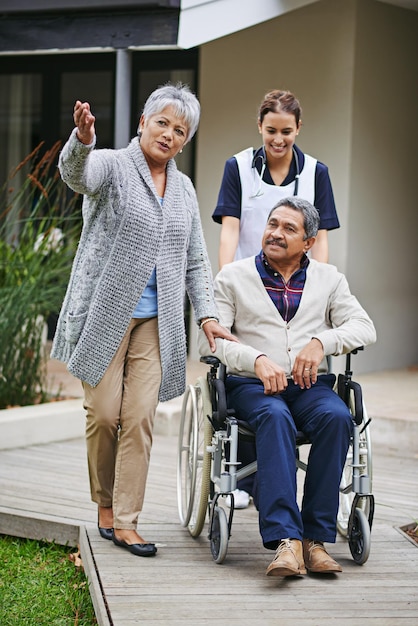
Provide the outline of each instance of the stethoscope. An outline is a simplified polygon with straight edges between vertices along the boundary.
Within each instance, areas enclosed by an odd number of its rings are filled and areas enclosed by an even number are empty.
[[[254,171],[254,176],[255,184],[257,184],[257,180],[256,182],[258,172],[256,169],[256,163],[259,158],[262,163],[258,181],[258,187],[255,193],[249,196],[252,198],[261,197],[264,193],[262,186],[263,177],[266,167],[267,163],[265,151],[265,147],[263,145],[261,154],[256,154],[253,158],[252,162],[251,167]],[[299,161],[297,153],[293,146],[292,150],[295,161],[296,169],[295,181],[294,190],[294,196],[297,196],[298,194],[299,181],[300,173]]]

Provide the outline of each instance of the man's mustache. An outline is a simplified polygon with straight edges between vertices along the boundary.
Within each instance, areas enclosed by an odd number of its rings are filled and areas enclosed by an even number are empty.
[[[284,241],[274,238],[270,238],[266,240],[266,244],[271,244],[276,245],[285,249],[288,247]]]

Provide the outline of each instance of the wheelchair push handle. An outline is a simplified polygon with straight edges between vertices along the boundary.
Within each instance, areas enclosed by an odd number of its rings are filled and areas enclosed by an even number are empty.
[[[213,356],[201,356],[200,358],[200,362],[207,364],[205,365],[209,365],[212,367],[216,368],[220,366],[221,362],[217,357]]]
[[[347,353],[346,356],[345,375],[350,375],[352,374],[351,367],[351,357],[352,355],[356,355],[359,351],[363,351],[364,350],[364,346],[360,346]]]

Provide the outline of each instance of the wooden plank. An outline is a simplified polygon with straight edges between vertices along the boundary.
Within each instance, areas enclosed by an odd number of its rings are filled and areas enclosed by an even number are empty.
[[[87,532],[85,527],[81,527],[79,540],[80,552],[83,563],[83,565],[89,584],[89,589],[93,604],[96,616],[99,626],[111,626],[111,619],[108,610],[108,608],[104,600],[103,593],[95,562]]]
[[[28,513],[21,511],[17,514],[15,509],[9,509],[5,507],[0,507],[0,534],[9,535],[18,537],[50,542],[54,542],[61,545],[77,546],[79,537],[79,523],[70,523],[68,519],[48,516],[39,513],[35,518],[32,512]]]

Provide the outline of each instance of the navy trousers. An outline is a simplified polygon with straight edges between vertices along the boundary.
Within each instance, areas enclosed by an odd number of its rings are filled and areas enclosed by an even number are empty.
[[[275,549],[281,540],[286,538],[299,539],[307,538],[325,542],[336,542],[336,519],[339,502],[339,486],[352,431],[352,418],[347,406],[332,389],[336,377],[332,374],[318,377],[317,383],[309,389],[302,390],[291,381],[283,393],[275,395],[265,395],[263,385],[259,379],[227,376],[226,387],[229,406],[235,409],[238,418],[246,421],[256,434],[256,445],[258,469],[258,502],[260,531],[264,546],[269,549]],[[297,503],[296,470],[296,433],[302,430],[311,442],[301,510]]]

